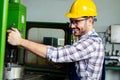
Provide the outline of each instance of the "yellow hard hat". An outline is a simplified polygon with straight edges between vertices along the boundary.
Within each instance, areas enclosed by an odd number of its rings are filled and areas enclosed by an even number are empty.
[[[86,16],[97,16],[97,13],[96,6],[92,0],[76,0],[72,5],[70,11],[65,15],[69,18],[78,18]]]

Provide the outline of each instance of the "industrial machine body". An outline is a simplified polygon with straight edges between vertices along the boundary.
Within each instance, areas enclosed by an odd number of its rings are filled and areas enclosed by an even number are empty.
[[[19,61],[17,55],[18,57],[18,53],[22,53],[21,56],[23,53],[23,51],[24,49],[20,47],[15,46],[11,46],[8,42],[7,44],[7,35],[6,30],[11,28],[12,27],[16,28],[20,31],[23,38],[25,38],[26,28],[26,7],[21,4],[20,1],[21,0],[1,0],[0,7],[0,27],[1,25],[0,30],[0,80],[7,79],[9,79],[5,77],[9,77],[9,75],[5,76],[7,74],[12,74],[13,71],[17,71],[19,73],[17,70],[21,71],[20,70],[22,69],[18,63]],[[15,78],[13,77],[9,78],[12,79],[10,78],[15,79],[16,77]],[[18,76],[17,78],[19,78]]]

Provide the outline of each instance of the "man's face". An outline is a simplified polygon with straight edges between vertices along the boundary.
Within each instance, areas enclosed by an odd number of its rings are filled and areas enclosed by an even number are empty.
[[[90,23],[89,18],[71,18],[70,21],[70,26],[73,30],[75,36],[81,36],[87,33],[89,30]]]

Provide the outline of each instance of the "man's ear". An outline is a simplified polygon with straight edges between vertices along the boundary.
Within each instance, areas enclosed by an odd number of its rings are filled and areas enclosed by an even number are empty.
[[[93,24],[94,22],[94,18],[92,17],[90,17],[89,20],[88,20],[90,24]]]

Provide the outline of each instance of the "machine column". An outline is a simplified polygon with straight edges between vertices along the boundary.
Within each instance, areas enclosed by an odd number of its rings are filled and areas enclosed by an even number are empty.
[[[3,76],[4,66],[4,61],[5,49],[6,37],[6,33],[7,21],[8,7],[8,1],[10,0],[1,0],[0,3],[0,80],[3,80]]]

